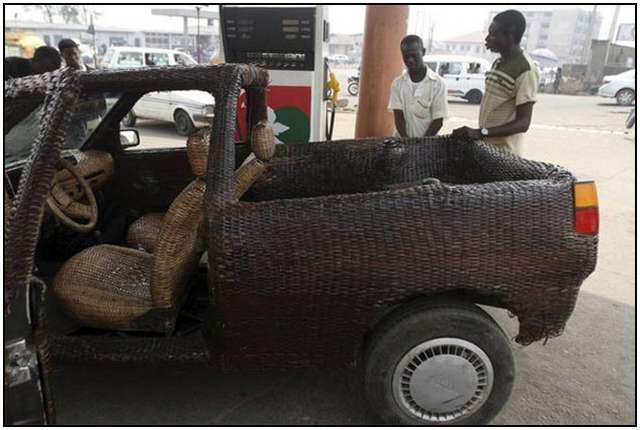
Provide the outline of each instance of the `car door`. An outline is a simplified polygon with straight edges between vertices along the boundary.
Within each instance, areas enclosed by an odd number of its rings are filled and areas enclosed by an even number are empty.
[[[465,80],[466,92],[467,93],[472,90],[478,90],[484,95],[484,84],[486,68],[485,64],[473,62],[469,62],[466,66]]]
[[[50,75],[40,75],[26,84],[16,80],[5,84],[5,102],[4,106],[6,133],[34,112],[24,108],[26,94],[35,99],[47,97],[45,104],[49,107],[46,115],[39,116],[38,137],[20,177],[21,192],[17,193],[4,225],[5,242],[4,267],[4,389],[4,425],[55,424],[54,408],[51,386],[51,365],[44,322],[40,317],[45,301],[45,285],[34,275],[37,271],[34,260],[46,195],[56,170],[55,166],[58,160],[71,122],[59,120],[70,117],[76,106],[81,87],[77,84],[78,75],[72,70],[67,68]]]
[[[165,91],[167,92],[156,92],[147,94],[141,100],[143,107],[144,115],[139,115],[148,118],[163,121],[173,121],[171,105],[171,92]],[[148,67],[161,67],[170,65],[169,53],[161,52],[145,52],[144,57],[145,65]]]
[[[449,95],[456,96],[461,96],[465,94],[463,90],[464,86],[464,81],[461,80],[462,74],[463,63],[458,61],[450,61],[446,62],[441,62],[439,66],[439,73],[446,82]]]

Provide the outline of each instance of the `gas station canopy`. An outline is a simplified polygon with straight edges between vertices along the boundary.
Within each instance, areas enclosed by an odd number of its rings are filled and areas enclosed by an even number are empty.
[[[199,15],[194,8],[167,9],[162,9],[152,9],[152,15],[157,15],[175,17],[193,18],[210,19],[219,19],[219,13],[200,9]]]

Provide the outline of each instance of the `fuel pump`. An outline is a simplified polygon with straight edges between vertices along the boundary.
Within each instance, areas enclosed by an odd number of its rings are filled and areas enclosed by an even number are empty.
[[[268,118],[278,143],[304,143],[326,139],[325,129],[327,118],[326,102],[330,100],[333,90],[327,91],[329,78],[325,60],[328,52],[329,31],[326,6],[274,7],[220,6],[221,33],[225,62],[253,64],[269,70],[270,84],[267,90]],[[239,121],[238,139],[244,140],[247,136],[246,121]],[[246,114],[246,104],[244,94],[240,96],[238,110],[238,118]]]

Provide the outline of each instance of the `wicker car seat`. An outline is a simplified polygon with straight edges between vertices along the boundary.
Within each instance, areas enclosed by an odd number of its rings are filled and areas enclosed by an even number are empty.
[[[205,238],[201,231],[204,225],[203,199],[207,166],[209,130],[203,130],[189,137],[187,145],[188,158],[196,179],[188,185],[174,201],[162,219],[153,254],[139,250],[111,245],[101,245],[88,248],[77,254],[64,264],[54,279],[53,288],[55,295],[68,314],[84,326],[102,329],[151,331],[169,333],[173,331],[178,311],[187,294],[189,281],[205,248]],[[257,149],[236,171],[234,180],[235,196],[240,197],[266,169],[264,162],[272,157],[275,152],[272,130],[265,123],[260,126],[258,144],[251,146]]]
[[[133,222],[129,227],[127,234],[127,245],[128,247],[152,253],[155,251],[156,242],[159,235],[164,215],[164,213],[150,213],[144,215]],[[266,162],[270,160],[275,153],[275,145],[271,130],[266,122],[261,121],[255,125],[252,135],[252,151],[259,160]],[[256,168],[254,165],[246,167],[245,166],[253,158],[249,156],[236,174],[237,181],[243,177],[241,169],[248,172]],[[199,138],[205,139],[210,129],[207,127],[196,132],[195,135]],[[236,198],[240,198],[246,190],[238,189],[239,184],[236,185]],[[251,182],[247,187],[247,189],[251,186]],[[245,179],[250,179],[250,175]]]

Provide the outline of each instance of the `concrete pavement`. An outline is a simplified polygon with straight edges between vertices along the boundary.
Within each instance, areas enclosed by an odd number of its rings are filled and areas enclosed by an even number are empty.
[[[55,384],[58,403],[58,423],[64,425],[379,425],[377,417],[367,409],[360,380],[349,372],[304,371],[218,374],[205,366],[143,366],[129,367],[88,365],[63,367],[56,372]],[[545,345],[539,344],[523,347],[513,343],[517,371],[516,380],[510,401],[493,423],[499,425],[627,425],[635,423],[634,321],[635,308],[588,293],[583,293],[563,336],[551,340]],[[504,311],[492,309],[491,313],[512,338],[517,331],[517,322],[509,318]]]

